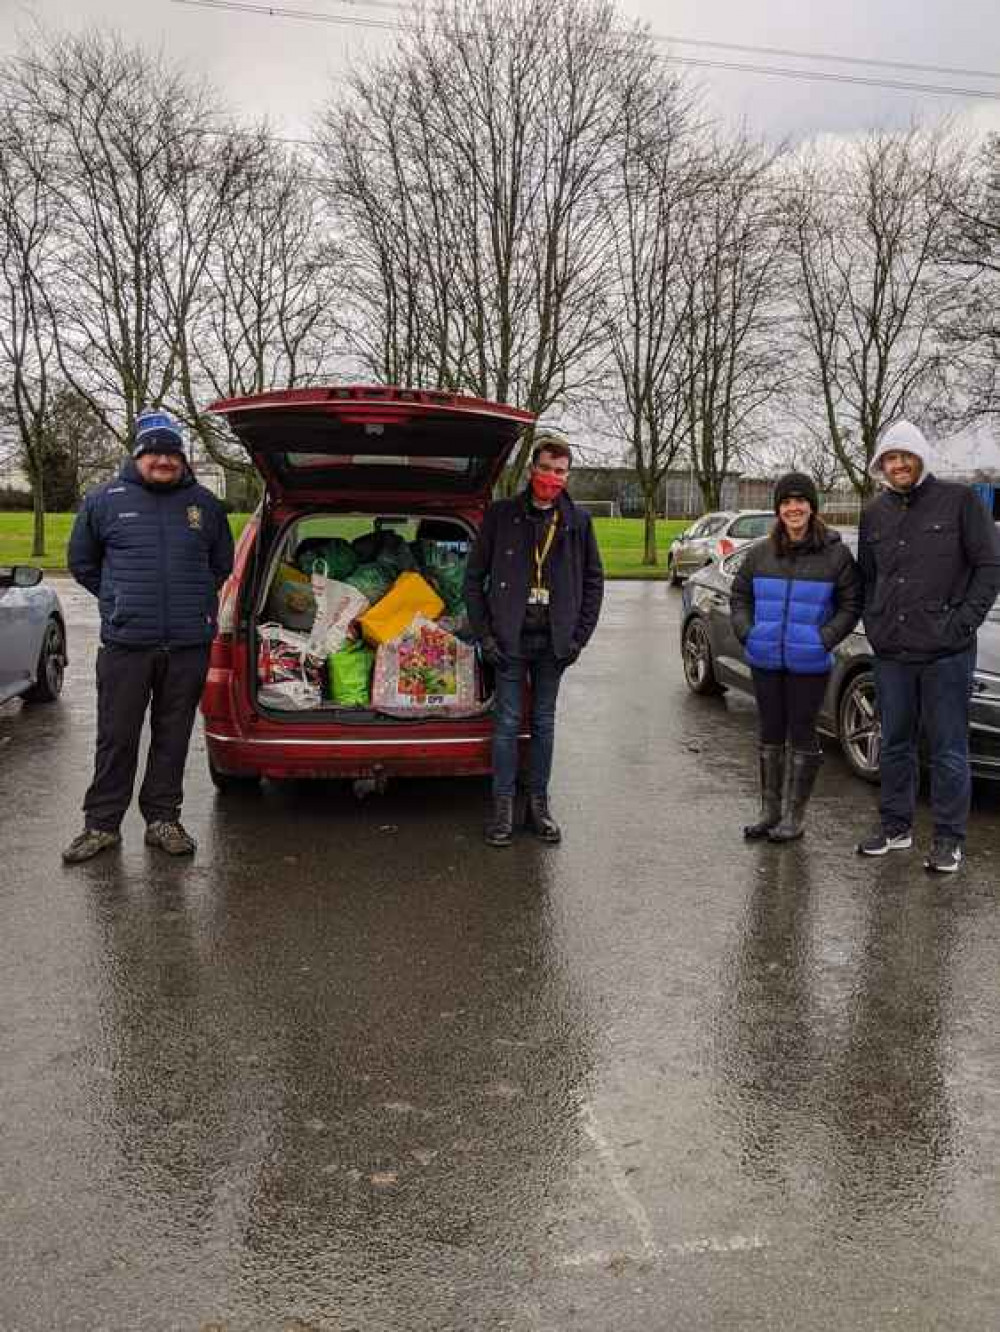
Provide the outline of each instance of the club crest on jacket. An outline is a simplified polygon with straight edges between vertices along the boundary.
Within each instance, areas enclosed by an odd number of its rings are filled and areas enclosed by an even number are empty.
[[[202,511],[199,505],[192,505],[187,507],[187,520],[189,528],[196,530],[202,530]]]

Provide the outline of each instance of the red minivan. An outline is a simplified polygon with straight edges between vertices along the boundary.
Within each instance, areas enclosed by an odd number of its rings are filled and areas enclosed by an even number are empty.
[[[495,483],[522,431],[533,423],[534,415],[511,407],[443,392],[379,386],[335,387],[278,391],[215,402],[209,410],[223,416],[264,479],[265,497],[237,543],[234,571],[221,593],[218,623],[202,705],[210,774],[219,790],[268,778],[345,778],[382,780],[391,776],[488,774],[491,769],[492,718],[488,707],[472,718],[397,719],[365,708],[277,711],[263,703],[257,686],[258,635],[277,570],[290,564],[301,542],[389,531],[409,540],[441,542],[449,550],[466,552],[480,525]]]

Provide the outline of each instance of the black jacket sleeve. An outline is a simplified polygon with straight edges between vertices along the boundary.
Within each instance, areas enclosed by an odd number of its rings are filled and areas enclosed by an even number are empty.
[[[835,609],[832,616],[820,630],[821,642],[830,651],[849,634],[859,621],[863,603],[863,590],[861,576],[857,563],[846,546],[840,546],[836,580]]]
[[[862,607],[871,602],[874,592],[876,577],[876,572],[874,556],[867,535],[867,522],[864,513],[859,524],[857,565],[861,584],[862,602]]]
[[[740,643],[745,645],[754,621],[754,601],[753,582],[756,563],[756,549],[751,549],[740,563],[730,591],[731,625],[734,633]]]
[[[1000,591],[1000,538],[995,524],[979,497],[970,489],[967,493],[961,511],[961,539],[966,561],[973,571],[964,596],[955,611],[955,624],[960,632],[971,637],[986,618]]]
[[[216,516],[215,533],[209,554],[210,567],[218,590],[230,575],[233,569],[234,553],[234,544],[227,514],[221,505],[216,505]]]
[[[68,546],[67,557],[68,566],[75,580],[95,596],[99,594],[104,547],[97,530],[97,524],[92,501],[88,498],[84,502],[75,519]]]
[[[586,646],[593,634],[597,624],[603,599],[604,583],[603,567],[594,529],[589,514],[584,514],[582,588],[581,605],[576,627],[572,637],[573,646],[578,652]]]
[[[491,507],[486,514],[481,528],[473,544],[467,560],[463,592],[470,623],[476,639],[481,640],[492,634],[487,603],[487,584],[492,565],[495,536],[495,524],[494,511]]]

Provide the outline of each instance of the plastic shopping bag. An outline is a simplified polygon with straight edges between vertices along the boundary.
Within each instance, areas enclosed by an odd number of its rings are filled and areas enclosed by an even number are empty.
[[[374,661],[374,653],[361,642],[352,642],[345,645],[329,657],[328,668],[331,699],[341,707],[367,707],[370,702],[370,682]]]
[[[394,716],[472,716],[483,709],[476,695],[475,649],[422,616],[417,616],[407,631],[400,637],[378,647],[372,686],[372,705],[378,710]]]
[[[368,642],[377,645],[386,643],[397,638],[408,629],[418,614],[430,620],[435,619],[444,609],[443,601],[423,577],[415,572],[406,572],[400,575],[389,592],[363,615],[360,622],[363,635]]]
[[[322,661],[310,651],[308,637],[288,629],[277,623],[266,623],[258,625],[259,648],[258,653],[258,682],[262,687],[295,681],[302,682],[320,690],[322,675]]]
[[[331,656],[344,646],[352,625],[369,609],[369,602],[363,594],[349,584],[327,577],[322,561],[316,561],[311,582],[317,605],[316,617],[309,639],[309,650],[321,660]]]

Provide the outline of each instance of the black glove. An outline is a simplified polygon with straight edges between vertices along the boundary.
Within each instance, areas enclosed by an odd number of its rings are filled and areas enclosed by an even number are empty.
[[[581,654],[582,649],[577,646],[571,646],[568,655],[560,659],[560,664],[564,669],[567,668],[576,662]]]
[[[483,661],[494,669],[502,668],[504,664],[504,657],[496,640],[492,635],[485,635],[480,641],[480,648]]]

